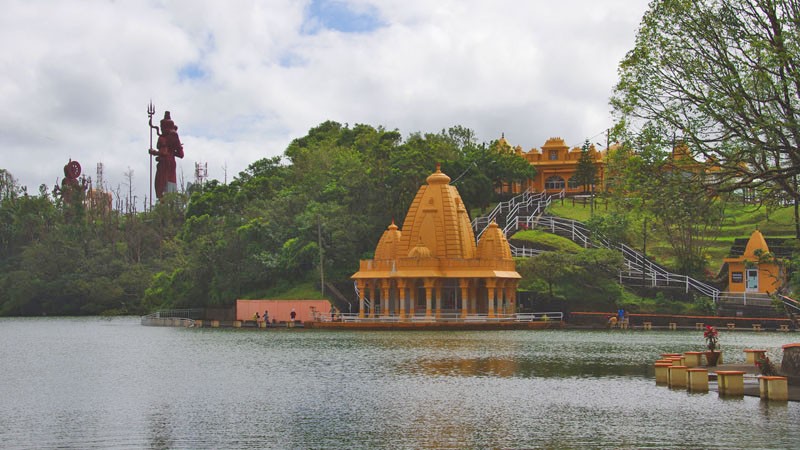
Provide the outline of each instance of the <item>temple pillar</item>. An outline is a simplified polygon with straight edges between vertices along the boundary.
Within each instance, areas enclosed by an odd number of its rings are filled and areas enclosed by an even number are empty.
[[[471,284],[470,291],[470,314],[477,314],[478,312],[477,308],[478,298],[478,291],[479,293],[478,284],[478,279],[474,279]]]
[[[517,311],[517,303],[516,299],[517,281],[512,281],[514,282],[509,282],[509,286],[507,288],[507,296],[509,299],[509,314],[515,315]]]
[[[433,287],[433,279],[425,279],[424,284],[426,299],[425,297],[426,303],[426,310],[425,315],[426,319],[431,319],[432,317],[431,299]]]
[[[388,317],[390,310],[390,294],[391,280],[385,279],[381,281],[380,287],[381,289],[381,317]]]
[[[505,314],[504,284],[504,280],[498,279],[495,286],[496,296],[496,300],[495,311],[496,315],[501,316]]]
[[[398,315],[401,320],[405,319],[405,306],[407,298],[406,289],[407,283],[405,279],[397,279],[398,301]]]
[[[409,311],[408,315],[413,318],[415,314],[415,310],[417,302],[417,286],[416,281],[411,281],[409,288]]]
[[[375,311],[377,306],[377,299],[375,294],[375,290],[376,280],[369,281],[370,301],[371,299],[370,306],[369,317],[374,319],[375,315]]]
[[[442,291],[442,285],[441,281],[440,281],[436,283],[436,301],[435,316],[438,320],[441,316]]]
[[[461,292],[461,317],[466,318],[468,314],[469,300],[469,285],[470,287],[469,279],[463,278],[459,279],[459,284]]]
[[[510,309],[511,305],[510,300],[510,294],[509,290],[510,280],[502,280],[501,284],[502,288],[503,308],[503,315],[507,315],[511,314]]]
[[[362,319],[366,316],[364,311],[365,307],[365,283],[363,279],[359,279],[355,282],[358,289],[359,295],[359,310],[358,317]]]
[[[488,318],[495,318],[495,310],[496,288],[496,279],[486,279],[487,295],[487,302]]]

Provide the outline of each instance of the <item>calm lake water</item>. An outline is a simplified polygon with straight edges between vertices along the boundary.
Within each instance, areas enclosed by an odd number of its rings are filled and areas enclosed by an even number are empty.
[[[584,331],[392,332],[347,332],[308,330],[236,330],[141,327],[137,318],[40,318],[32,319],[0,319],[0,448],[510,448],[529,447],[568,448],[797,448],[800,444],[800,404],[764,402],[757,398],[721,399],[716,392],[694,394],[655,385],[651,365],[661,352],[702,350],[702,332]],[[743,359],[742,348],[767,347],[773,360],[780,361],[780,346],[793,340],[795,334],[720,332],[727,363]]]

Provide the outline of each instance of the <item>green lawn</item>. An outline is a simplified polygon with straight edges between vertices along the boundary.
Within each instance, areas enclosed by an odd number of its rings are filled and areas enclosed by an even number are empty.
[[[758,207],[736,203],[727,203],[725,210],[725,218],[716,238],[710,242],[706,254],[709,270],[715,272],[722,266],[723,260],[728,254],[735,239],[749,237],[754,230],[759,229],[767,238],[794,238],[793,207],[788,207],[769,210],[765,207]],[[588,204],[568,198],[553,202],[549,210],[550,214],[585,222],[591,217],[592,211]],[[669,244],[657,233],[648,234],[647,253],[655,258],[660,263],[666,265],[672,265],[674,259]],[[600,215],[607,214],[610,208],[602,198],[595,203],[594,214]],[[641,251],[642,242],[632,244]]]

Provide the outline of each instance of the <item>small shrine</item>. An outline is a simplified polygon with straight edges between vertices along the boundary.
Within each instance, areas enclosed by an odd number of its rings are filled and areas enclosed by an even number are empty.
[[[723,260],[728,266],[728,291],[736,293],[772,293],[778,290],[784,282],[785,274],[775,254],[771,252],[768,243],[760,231],[756,229],[747,241],[744,251],[732,249],[731,255]]]
[[[436,171],[427,178],[427,183],[420,187],[407,213],[401,230],[393,221],[378,242],[373,259],[360,261],[359,271],[352,276],[358,288],[359,306],[359,318],[394,318],[402,321],[420,318],[430,321],[472,317],[494,318],[514,314],[516,310],[516,290],[520,278],[507,241],[501,229],[493,222],[482,234],[477,244],[466,208],[456,188],[448,183],[452,180],[437,167]]]

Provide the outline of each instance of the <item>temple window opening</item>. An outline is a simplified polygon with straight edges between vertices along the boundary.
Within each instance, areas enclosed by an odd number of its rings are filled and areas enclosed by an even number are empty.
[[[567,183],[569,189],[576,189],[581,187],[581,186],[578,182],[575,177],[571,177],[568,181],[568,185]]]
[[[564,179],[559,176],[551,176],[546,179],[545,184],[545,189],[550,190],[557,190],[564,189],[565,185]]]

